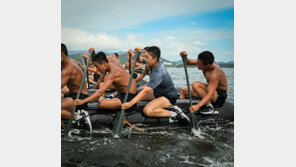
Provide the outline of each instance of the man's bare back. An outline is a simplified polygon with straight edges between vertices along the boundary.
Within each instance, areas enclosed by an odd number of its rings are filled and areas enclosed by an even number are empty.
[[[81,83],[83,76],[83,72],[75,61],[69,58],[63,64],[62,62],[63,68],[61,73],[62,87],[67,84],[67,86],[73,94],[74,93],[78,93]],[[81,93],[85,94],[87,95],[88,93],[87,92],[86,83],[84,83],[82,88]]]

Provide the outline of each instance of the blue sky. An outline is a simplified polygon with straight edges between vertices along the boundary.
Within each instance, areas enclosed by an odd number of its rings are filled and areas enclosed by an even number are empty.
[[[234,43],[234,16],[233,1],[225,0],[189,0],[185,1],[175,0],[166,0],[158,1],[152,0],[148,1],[140,0],[131,0],[127,1],[117,0],[108,1],[104,0],[89,0],[85,1],[71,0],[62,0],[62,41],[68,46],[69,50],[86,50],[90,47],[94,47],[98,50],[111,51],[127,50],[138,46],[142,47],[154,45],[159,46],[162,52],[162,57],[173,61],[180,60],[179,52],[185,49],[188,53],[190,58],[195,58],[201,51],[208,50],[213,52],[217,61],[233,61],[234,57],[233,53]]]

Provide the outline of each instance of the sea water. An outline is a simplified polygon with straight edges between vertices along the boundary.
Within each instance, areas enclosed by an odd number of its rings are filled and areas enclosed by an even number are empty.
[[[150,166],[219,166],[233,166],[234,156],[234,123],[222,125],[200,126],[193,133],[197,135],[190,135],[190,130],[186,127],[169,126],[156,128],[145,128],[146,131],[138,132],[130,128],[124,128],[121,139],[114,139],[112,136],[112,130],[103,127],[100,129],[94,129],[92,134],[81,132],[76,129],[72,129],[70,137],[62,140],[62,149],[61,154],[62,162],[61,166],[115,166],[128,167],[137,166],[141,167]],[[181,68],[167,68],[176,87],[179,88],[186,87],[185,71]],[[228,95],[227,100],[233,102],[234,100],[233,68],[223,68],[228,80]],[[189,78],[190,82],[195,81],[205,82],[203,75],[197,68],[188,68]],[[149,76],[144,78],[148,80]]]

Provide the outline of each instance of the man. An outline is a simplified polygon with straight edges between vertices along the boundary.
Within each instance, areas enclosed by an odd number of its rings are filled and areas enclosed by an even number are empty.
[[[119,64],[121,64],[120,60],[118,58],[118,54],[117,53],[113,53],[113,57],[114,57],[116,62]]]
[[[202,52],[198,55],[197,59],[191,60],[187,58],[187,54],[186,51],[181,51],[180,56],[186,55],[186,64],[189,65],[196,65],[200,71],[201,69],[205,78],[206,78],[207,84],[198,81],[194,81],[192,84],[192,89],[202,100],[197,104],[190,107],[189,109],[191,113],[198,111],[202,106],[206,105],[205,110],[201,110],[200,113],[205,114],[213,114],[214,112],[214,107],[217,108],[222,107],[227,97],[227,89],[228,89],[226,76],[224,72],[218,64],[214,60],[214,56],[211,52],[207,51]]]
[[[131,57],[129,53],[128,53],[126,57],[127,58],[127,62],[125,63],[125,67],[123,68],[128,69],[129,69],[129,61],[131,58],[131,68],[130,66],[131,70],[133,67],[134,61]],[[141,64],[136,62],[136,65],[135,70],[138,69],[142,69],[143,67]],[[133,77],[135,80],[137,78],[138,74],[139,73],[134,72]]]
[[[65,86],[69,87],[69,92],[63,95],[65,99],[62,99],[62,109],[66,102],[66,106],[71,103],[71,100],[66,100],[68,96],[69,97],[73,100],[75,99],[79,90],[81,82],[83,77],[83,73],[79,66],[78,65],[75,60],[70,59],[68,56],[68,51],[65,44],[61,43],[61,63],[62,67],[61,76],[61,89]],[[78,115],[74,115],[74,120],[78,121],[82,120],[85,121],[90,127],[90,120],[88,116],[88,114],[85,110],[85,112]],[[87,88],[86,89],[86,84],[84,82],[82,89],[80,97],[78,97],[82,99],[88,97]],[[68,119],[69,119],[71,113],[70,113],[69,109],[67,110],[62,110],[63,114],[62,113],[63,118]]]
[[[98,104],[98,108],[111,109],[119,109],[124,101],[125,94],[127,90],[129,81],[130,75],[127,71],[125,71],[123,67],[116,62],[109,62],[104,52],[100,52],[93,56],[92,60],[95,67],[105,76],[104,78],[104,82],[96,92],[91,96],[85,99],[81,100],[76,100],[74,101],[74,105],[81,105],[88,102],[98,99],[100,97]],[[117,96],[116,98],[108,99],[103,99],[103,94],[104,96],[105,92],[111,85],[114,85],[115,89],[119,92],[117,92]],[[128,98],[129,100],[136,96],[137,92],[136,85],[136,81],[132,80]],[[133,110],[136,106],[136,105],[135,103],[132,108]]]
[[[185,118],[189,121],[189,118],[183,113],[181,109],[176,106],[174,106],[173,112],[166,109],[175,105],[178,95],[171,78],[166,68],[163,63],[159,61],[161,54],[161,52],[159,48],[155,46],[152,46],[148,48],[147,47],[146,52],[143,53],[144,61],[146,64],[145,68],[141,75],[136,79],[139,80],[143,79],[145,75],[149,74],[150,79],[147,85],[143,87],[143,90],[134,98],[128,102],[122,104],[122,109],[127,109],[143,99],[148,94],[153,91],[155,99],[150,102],[144,107],[143,112],[146,116],[153,117],[176,117],[178,114]]]

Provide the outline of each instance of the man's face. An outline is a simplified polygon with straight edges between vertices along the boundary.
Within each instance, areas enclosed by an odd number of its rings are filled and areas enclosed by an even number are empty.
[[[98,71],[102,74],[104,74],[106,71],[106,63],[104,62],[101,64],[99,64],[99,63],[95,61],[96,62],[93,62],[94,65]]]
[[[151,53],[147,52],[144,51],[143,53],[143,57],[147,60],[144,61],[146,61],[146,65],[151,66],[153,66],[157,61],[157,57],[153,58],[150,54]]]
[[[199,70],[201,70],[205,69],[205,65],[203,64],[201,60],[197,59],[197,61],[196,66],[197,66]]]

